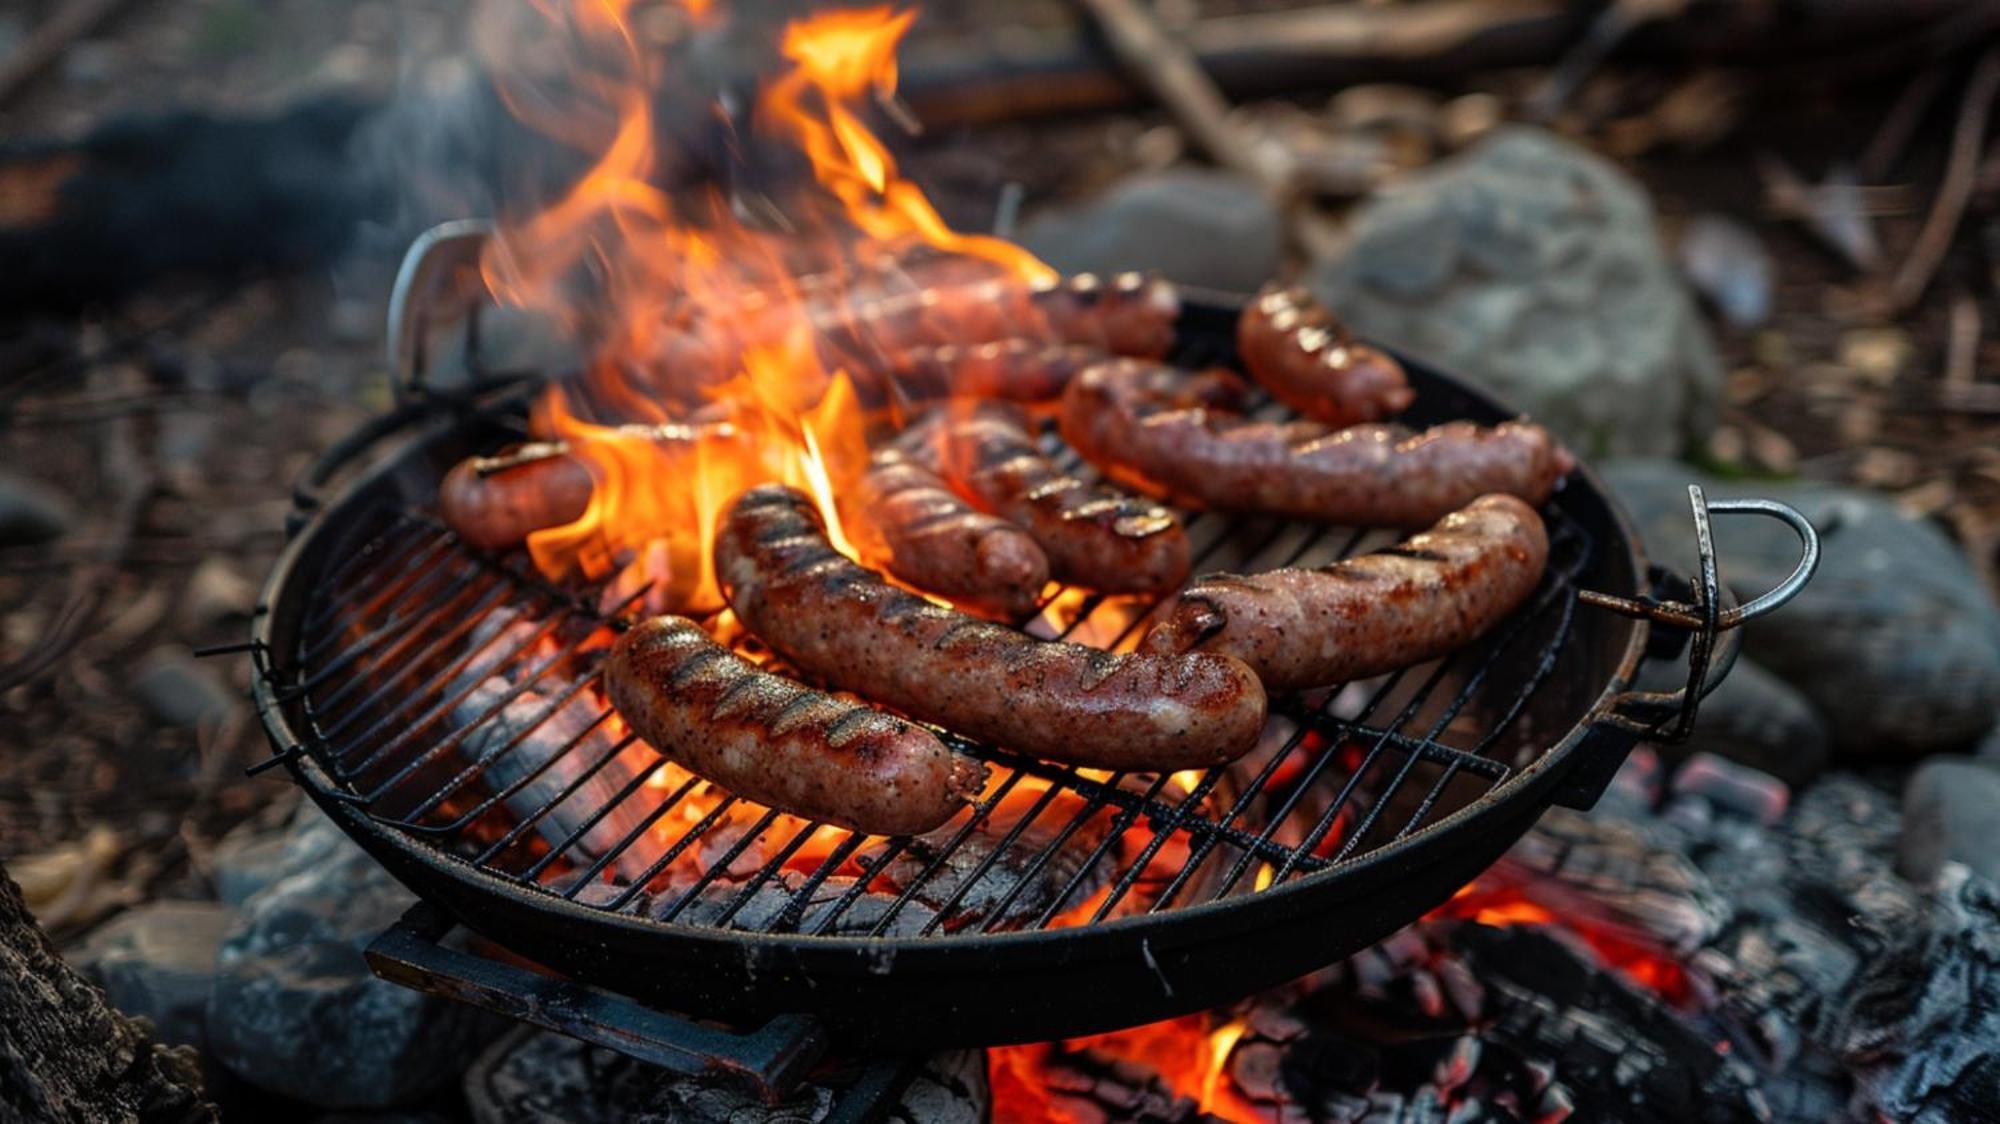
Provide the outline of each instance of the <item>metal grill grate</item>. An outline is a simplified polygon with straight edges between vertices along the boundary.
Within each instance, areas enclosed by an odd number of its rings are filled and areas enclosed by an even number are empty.
[[[947,735],[955,747],[992,764],[992,777],[979,802],[931,836],[884,839],[803,821],[714,790],[624,733],[595,685],[594,659],[613,635],[596,603],[541,581],[524,556],[493,557],[465,548],[424,512],[377,506],[357,523],[351,549],[317,584],[292,665],[314,755],[351,801],[379,821],[447,849],[489,874],[603,909],[669,921],[761,931],[919,936],[1074,925],[1245,894],[1355,861],[1478,801],[1543,748],[1522,716],[1555,667],[1571,631],[1576,578],[1589,567],[1594,545],[1576,523],[1550,507],[1551,566],[1534,598],[1485,640],[1449,658],[1365,683],[1276,700],[1263,744],[1235,765],[1182,774],[1109,774],[1028,759]],[[1199,571],[1317,565],[1383,544],[1394,536],[1256,519],[1194,514],[1187,520]],[[1134,645],[1153,604],[1060,590],[1028,630],[1117,649]]]

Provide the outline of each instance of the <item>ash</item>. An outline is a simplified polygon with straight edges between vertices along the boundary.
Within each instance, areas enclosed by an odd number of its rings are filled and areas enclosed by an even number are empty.
[[[1731,786],[1681,783],[1663,795],[1651,755],[1640,754],[1593,814],[1555,810],[1492,871],[1452,904],[1380,945],[1285,992],[1255,999],[1228,1065],[1234,1084],[1275,1119],[1358,1121],[1598,1120],[1957,1121],[2000,1119],[2000,888],[1962,866],[1949,863],[1931,886],[1912,885],[1893,870],[1902,819],[1893,798],[1852,775],[1823,778],[1782,815]]]

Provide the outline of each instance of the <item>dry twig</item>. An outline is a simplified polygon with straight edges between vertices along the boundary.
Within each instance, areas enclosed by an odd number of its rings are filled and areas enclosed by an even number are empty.
[[[1886,295],[1886,311],[1893,316],[1908,310],[1923,296],[1952,243],[1973,190],[1980,161],[1980,152],[1994,98],[2000,91],[2000,47],[1989,48],[1980,57],[1962,97],[1952,139],[1948,164],[1933,206],[1907,258],[1890,283]]]

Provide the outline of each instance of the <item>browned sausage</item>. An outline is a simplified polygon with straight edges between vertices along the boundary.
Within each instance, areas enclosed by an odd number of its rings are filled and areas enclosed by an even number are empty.
[[[980,790],[984,770],[977,762],[949,751],[931,732],[854,700],[836,697],[760,669],[721,646],[691,620],[663,615],[634,626],[617,641],[604,666],[604,681],[615,707],[631,729],[667,758],[735,794],[781,810],[865,832],[892,835],[920,834],[940,826]]]
[[[1144,650],[1161,655],[1199,651],[1229,654],[1249,663],[1270,691],[1289,691],[1365,678],[1435,658],[1468,644],[1506,616],[1536,588],[1548,558],[1548,542],[1542,520],[1531,507],[1511,495],[1487,495],[1397,546],[1316,569],[1287,568],[1254,575],[1215,574],[1201,577],[1182,594],[1144,640]]]
[[[534,531],[570,523],[583,516],[592,494],[593,481],[588,469],[559,443],[534,443],[518,447],[498,457],[470,457],[451,468],[440,485],[438,501],[442,520],[467,543],[486,549],[502,549],[520,544]]]
[[[1465,422],[1444,424],[1415,434],[1399,426],[1374,424],[1335,429],[1316,422],[1253,422],[1230,407],[1242,399],[1242,383],[1223,372],[1194,375],[1157,364],[1121,359],[1101,364],[1079,375],[1066,392],[1059,422],[1065,440],[1114,479],[1142,491],[1191,506],[1367,526],[1419,527],[1431,523],[1483,494],[1501,491],[1541,505],[1575,463],[1546,429],[1523,421],[1487,427]]]
[[[1247,371],[1274,396],[1306,417],[1335,427],[1381,420],[1405,409],[1415,398],[1400,364],[1386,353],[1352,339],[1345,327],[1304,289],[1272,283],[1242,311],[1238,324],[1238,349]]]
[[[1013,338],[974,344],[911,348],[890,357],[896,382],[905,397],[919,400],[965,397],[1032,402],[1057,400],[1069,381],[1084,368],[1110,357],[1104,350],[1080,344],[1053,344],[1026,338]]]
[[[961,346],[1016,338],[1083,346],[1114,354],[1158,358],[1172,348],[1180,307],[1178,292],[1169,282],[1128,273],[1107,281],[1083,274],[1035,285],[1012,277],[995,277],[894,291],[864,287],[849,293],[731,309],[727,316],[715,316],[696,309],[651,335],[647,354],[635,356],[634,377],[647,380],[662,399],[699,402],[701,389],[736,376],[749,349],[781,345],[797,327],[804,326],[828,367],[895,372],[901,354],[922,347]]]
[[[1176,588],[1186,579],[1190,565],[1190,544],[1177,516],[1165,507],[1109,486],[1087,483],[1061,469],[1041,451],[1032,434],[1032,423],[1020,409],[1002,403],[982,403],[944,417],[934,424],[936,456],[943,476],[981,508],[1023,527],[1047,553],[1053,574],[1060,580],[1111,593],[1156,593]]]
[[[769,484],[744,493],[727,513],[716,544],[716,566],[727,598],[743,624],[805,673],[961,734],[1030,755],[1114,770],[1176,770],[1231,761],[1255,744],[1263,724],[1267,699],[1251,671],[1234,658],[1201,653],[1163,657],[1113,653],[1074,644],[1043,640],[945,608],[895,587],[830,548],[813,502],[795,489]]]
[[[864,556],[916,588],[946,598],[970,613],[1006,620],[1021,620],[1034,612],[1050,571],[1045,553],[1025,531],[1011,523],[973,509],[899,441],[875,452],[858,486],[855,504],[842,503],[843,514]]]

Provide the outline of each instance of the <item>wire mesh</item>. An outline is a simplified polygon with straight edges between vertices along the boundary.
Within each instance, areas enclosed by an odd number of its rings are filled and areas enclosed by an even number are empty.
[[[1535,596],[1488,637],[1448,658],[1372,680],[1275,700],[1262,743],[1238,763],[1179,774],[1108,773],[1024,758],[945,733],[951,746],[992,766],[980,799],[938,831],[914,839],[868,836],[791,816],[736,797],[685,772],[625,731],[598,687],[596,665],[628,603],[606,607],[542,581],[522,554],[496,556],[466,548],[424,510],[379,506],[358,516],[343,559],[317,581],[291,667],[314,757],[374,819],[455,854],[491,875],[592,906],[672,922],[760,931],[914,937],[1071,926],[1243,895],[1355,862],[1478,802],[1544,748],[1526,717],[1569,646],[1576,584],[1596,548],[1578,524],[1550,507],[1551,564]],[[1186,518],[1199,572],[1321,564],[1387,544],[1393,535],[1198,513]],[[1157,604],[1056,588],[1029,632],[1129,651]]]

